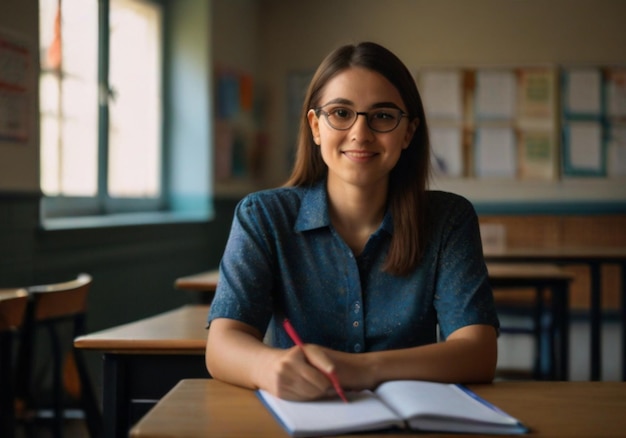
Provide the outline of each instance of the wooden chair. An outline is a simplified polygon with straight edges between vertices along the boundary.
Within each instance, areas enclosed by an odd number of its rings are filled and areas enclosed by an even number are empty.
[[[52,428],[53,436],[58,438],[62,437],[67,404],[68,392],[63,380],[67,365],[74,365],[78,383],[74,396],[78,399],[78,408],[84,412],[87,428],[92,438],[100,435],[102,428],[101,415],[81,351],[73,347],[73,339],[85,333],[85,326],[87,297],[92,283],[92,277],[87,274],[79,274],[76,279],[66,282],[28,287],[29,298],[22,332],[17,364],[16,415],[19,424],[23,424],[26,435],[32,434],[35,425],[50,422],[42,415],[45,409],[52,410]],[[34,388],[34,358],[43,349],[37,338],[41,328],[47,332],[51,357],[49,361],[52,368],[52,403],[47,406],[41,395]],[[62,334],[61,328],[69,325],[72,329],[71,338]],[[66,344],[65,350],[62,343]]]
[[[14,365],[13,361],[14,339],[17,331],[21,328],[27,303],[28,295],[26,289],[0,289],[0,436],[10,438],[14,437],[15,429],[14,392]]]

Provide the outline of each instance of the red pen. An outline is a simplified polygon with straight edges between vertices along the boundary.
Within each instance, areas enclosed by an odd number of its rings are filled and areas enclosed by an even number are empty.
[[[283,326],[287,333],[295,344],[301,348],[305,345],[304,344],[292,325],[288,319],[284,318],[283,322]],[[334,372],[326,372],[322,371],[329,379],[333,385],[334,389],[342,400],[347,403],[348,401],[345,395],[343,390],[340,385],[337,377]]]

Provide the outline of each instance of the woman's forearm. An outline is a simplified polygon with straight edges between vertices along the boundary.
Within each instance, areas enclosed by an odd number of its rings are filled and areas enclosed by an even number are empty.
[[[266,361],[271,360],[271,356],[276,353],[272,349],[263,343],[259,335],[245,327],[232,328],[238,324],[234,321],[222,320],[214,320],[208,334],[205,360],[207,369],[214,378],[256,390],[261,384],[258,376]]]
[[[471,326],[459,330],[446,341],[413,348],[358,354],[342,353],[334,352],[329,355],[337,364],[337,371],[343,384],[354,389],[373,388],[384,381],[406,379],[424,380],[461,383],[480,382],[491,382],[494,376],[497,359],[497,346],[495,328],[487,326]]]

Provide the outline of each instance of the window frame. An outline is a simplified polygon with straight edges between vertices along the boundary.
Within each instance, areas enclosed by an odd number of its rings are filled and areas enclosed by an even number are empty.
[[[109,196],[107,187],[108,183],[109,115],[109,98],[110,92],[109,73],[109,32],[110,0],[97,0],[98,4],[98,80],[98,102],[94,102],[98,107],[97,164],[97,193],[93,196],[42,195],[41,212],[42,219],[67,218],[89,216],[104,216],[127,213],[165,212],[169,210],[166,157],[169,151],[166,138],[167,113],[165,109],[166,83],[166,46],[167,42],[166,15],[165,0],[132,0],[156,5],[161,8],[161,39],[160,43],[161,75],[161,111],[160,154],[160,193],[155,197],[133,197],[117,198]],[[39,75],[43,72],[40,66]]]

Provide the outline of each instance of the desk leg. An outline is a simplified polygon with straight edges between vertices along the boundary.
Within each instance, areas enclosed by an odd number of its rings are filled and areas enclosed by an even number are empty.
[[[103,357],[103,409],[104,431],[104,437],[109,438],[126,437],[128,433],[128,418],[129,412],[126,379],[126,370],[122,358],[117,355],[105,353]]]
[[[559,335],[559,345],[558,380],[569,381],[569,332],[570,328],[569,305],[569,283],[560,283],[553,287],[553,310],[554,314],[558,315],[557,319]]]
[[[544,351],[544,311],[543,307],[544,301],[544,285],[537,285],[535,293],[535,304],[533,314],[534,325],[535,351],[535,362],[533,366],[533,374],[536,378],[544,380],[546,376],[544,372],[544,360],[541,359],[545,356],[541,353]],[[548,341],[549,358],[548,359],[550,369],[548,372],[550,381],[554,378],[553,374],[554,366],[554,349],[552,333],[553,329],[550,329],[550,333],[551,337]]]
[[[596,262],[589,263],[591,280],[590,315],[590,328],[591,376],[590,381],[599,381],[601,373],[601,278],[600,263]]]

